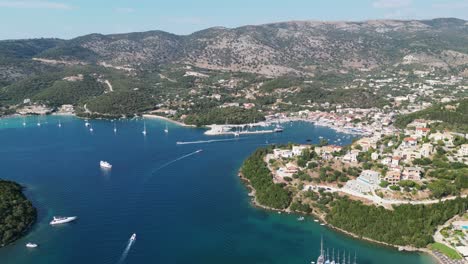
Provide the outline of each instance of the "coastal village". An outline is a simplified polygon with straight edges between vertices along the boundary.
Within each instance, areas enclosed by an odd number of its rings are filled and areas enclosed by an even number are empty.
[[[323,137],[318,145],[291,145],[275,148],[263,158],[275,183],[283,185],[294,193],[293,200],[305,205],[312,192],[323,194],[345,195],[369,205],[373,204],[392,210],[392,206],[404,204],[435,204],[439,202],[467,196],[466,179],[468,172],[468,140],[465,134],[445,131],[439,131],[429,128],[434,121],[416,119],[402,131],[384,129],[358,139],[348,146],[330,145]],[[468,219],[465,215],[454,222],[434,236],[435,241],[456,249],[461,256],[468,257],[466,230],[468,226]],[[321,216],[321,210],[310,203],[313,213]]]

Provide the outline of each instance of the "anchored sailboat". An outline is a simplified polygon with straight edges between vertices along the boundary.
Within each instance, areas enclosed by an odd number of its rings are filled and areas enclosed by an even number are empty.
[[[146,124],[144,121],[144,128],[142,132],[142,133],[145,137],[147,135]]]

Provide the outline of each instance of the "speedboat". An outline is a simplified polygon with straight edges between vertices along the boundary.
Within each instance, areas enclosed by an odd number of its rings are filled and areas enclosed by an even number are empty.
[[[71,222],[77,219],[77,217],[76,216],[68,217],[58,217],[54,216],[52,221],[50,223],[51,225],[55,225],[67,223]]]
[[[203,151],[203,149],[200,149],[195,152],[195,153],[199,153]]]
[[[26,247],[30,248],[34,248],[38,247],[38,244],[32,243],[30,242],[26,244]]]
[[[112,166],[109,162],[105,161],[100,161],[100,167],[106,169],[111,169],[112,167]]]
[[[133,233],[130,239],[130,241],[135,241],[136,239],[136,233]]]

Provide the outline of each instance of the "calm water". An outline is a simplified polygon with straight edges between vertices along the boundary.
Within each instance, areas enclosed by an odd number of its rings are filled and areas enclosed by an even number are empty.
[[[114,135],[112,121],[91,121],[94,130],[91,134],[81,120],[70,117],[42,117],[42,127],[36,127],[37,118],[33,117],[26,120],[28,124],[24,129],[21,119],[0,119],[0,177],[17,181],[27,187],[26,193],[39,210],[39,221],[27,236],[14,244],[0,249],[0,263],[28,264],[83,263],[270,263],[308,263],[318,255],[321,234],[325,241],[325,247],[357,252],[358,263],[365,264],[413,264],[432,263],[428,257],[417,254],[408,254],[362,242],[331,231],[309,220],[298,222],[295,215],[280,215],[259,210],[251,206],[245,189],[237,177],[237,171],[243,160],[256,148],[267,143],[305,142],[309,137],[316,143],[319,135],[334,140],[343,136],[329,129],[302,123],[287,125],[284,134],[242,137],[238,140],[200,144],[176,145],[176,141],[192,141],[216,139],[224,139],[228,137],[206,137],[200,129],[182,128],[169,124],[169,135],[164,134],[165,122],[153,120],[146,121],[148,136],[142,136],[143,122],[134,120],[116,121],[118,132]],[[80,218],[72,224],[52,227],[48,223],[53,215],[75,215]],[[113,164],[112,172],[104,172],[98,167],[99,160],[106,160]],[[130,235],[137,232],[137,240],[123,256]],[[28,249],[24,246],[29,240],[40,245],[38,249]],[[60,119],[63,126],[58,129],[56,121]],[[203,152],[187,156],[200,148]],[[341,143],[352,140],[348,138]]]

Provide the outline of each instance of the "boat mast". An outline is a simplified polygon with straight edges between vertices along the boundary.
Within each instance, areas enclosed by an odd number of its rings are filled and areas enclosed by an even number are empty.
[[[348,264],[351,264],[350,254],[351,255],[349,252],[348,257]]]
[[[355,250],[354,263],[355,264],[357,264],[356,257],[356,252]]]
[[[340,256],[339,251],[338,249],[337,256],[337,262],[335,263],[340,264]]]

